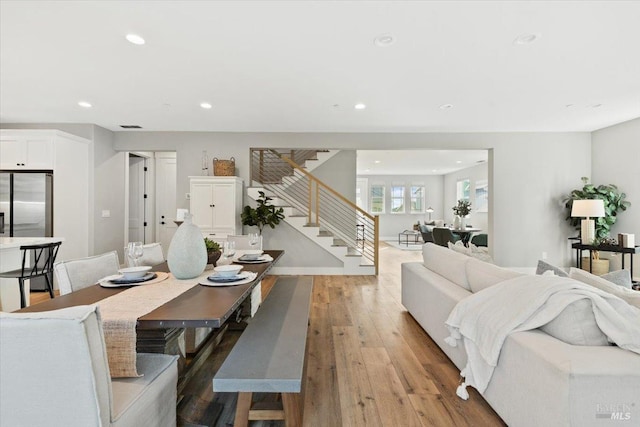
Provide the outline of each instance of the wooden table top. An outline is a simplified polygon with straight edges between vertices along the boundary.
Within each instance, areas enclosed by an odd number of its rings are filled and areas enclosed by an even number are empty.
[[[264,250],[273,258],[273,262],[257,264],[243,264],[243,270],[257,273],[256,279],[248,284],[224,287],[195,286],[179,296],[138,319],[137,329],[154,329],[196,327],[204,327],[219,328],[233,313],[236,309],[250,294],[252,290],[284,253],[282,250]],[[53,310],[79,305],[89,305],[124,291],[129,288],[104,288],[98,285],[94,285],[17,311],[18,312],[37,312]],[[155,271],[168,271],[165,263],[154,268]]]

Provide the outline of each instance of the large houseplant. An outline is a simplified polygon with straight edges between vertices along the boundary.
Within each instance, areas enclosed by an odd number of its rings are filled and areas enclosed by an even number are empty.
[[[261,236],[264,226],[268,226],[273,229],[284,217],[284,211],[282,207],[276,207],[270,203],[272,199],[266,195],[263,191],[259,191],[259,198],[256,200],[257,204],[256,209],[248,205],[244,207],[241,216],[242,224],[248,226],[257,226]]]
[[[630,202],[625,200],[626,196],[625,192],[620,192],[617,186],[612,184],[596,186],[588,183],[588,177],[582,177],[583,184],[582,188],[573,190],[564,200],[566,211],[566,219],[575,229],[579,230],[582,218],[570,216],[574,200],[599,199],[603,200],[604,206],[605,216],[600,218],[595,218],[595,231],[596,243],[610,236],[611,228],[616,222],[618,213],[626,210],[631,205]]]

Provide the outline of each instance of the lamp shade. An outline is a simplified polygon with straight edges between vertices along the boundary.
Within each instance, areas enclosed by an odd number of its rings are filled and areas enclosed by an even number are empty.
[[[599,217],[605,217],[604,204],[603,200],[599,199],[590,199],[588,200],[574,200],[572,206],[571,217],[584,217],[588,218]]]
[[[431,207],[427,208],[426,211],[427,213],[431,213],[434,212],[434,209]]]

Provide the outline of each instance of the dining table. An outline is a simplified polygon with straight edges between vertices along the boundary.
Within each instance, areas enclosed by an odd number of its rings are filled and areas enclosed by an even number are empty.
[[[136,351],[142,353],[156,353],[179,355],[179,388],[191,377],[197,369],[212,352],[221,338],[221,334],[227,329],[230,319],[237,319],[241,308],[257,285],[262,280],[272,267],[285,253],[281,250],[266,250],[263,252],[271,257],[273,261],[251,264],[243,264],[243,271],[256,273],[256,277],[249,283],[232,286],[210,286],[196,285],[174,298],[138,318],[136,324]],[[131,287],[104,287],[97,284],[15,311],[19,312],[40,312],[61,309],[73,306],[94,304],[113,296],[127,291]],[[189,356],[188,363],[184,348],[184,328],[202,328],[214,330],[194,355]],[[168,264],[165,262],[153,267],[151,271],[162,272],[169,272]]]
[[[466,228],[450,228],[451,232],[457,234],[461,237],[462,242],[466,245],[467,247],[473,233],[482,231],[482,229],[478,228],[468,227],[464,227]]]

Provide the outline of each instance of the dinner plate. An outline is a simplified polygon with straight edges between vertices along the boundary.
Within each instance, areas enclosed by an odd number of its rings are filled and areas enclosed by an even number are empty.
[[[273,258],[269,255],[268,254],[260,257],[256,259],[249,260],[247,259],[242,259],[245,257],[243,256],[233,260],[234,263],[243,264],[253,264],[264,263],[273,261]]]
[[[219,287],[235,286],[245,284],[251,283],[257,276],[257,274],[253,272],[242,272],[237,276],[244,276],[240,280],[230,281],[224,280],[226,281],[213,281],[207,278],[200,281],[199,284],[204,286]]]
[[[111,287],[130,286],[134,286],[143,284],[156,278],[157,274],[154,272],[149,272],[144,276],[139,278],[131,279],[125,279],[123,275],[117,275],[109,276],[105,278],[100,280],[99,284],[103,287]]]
[[[226,283],[239,281],[245,279],[249,276],[248,272],[240,272],[239,274],[232,276],[223,276],[218,274],[214,274],[207,277],[207,280],[214,282],[221,283]]]

